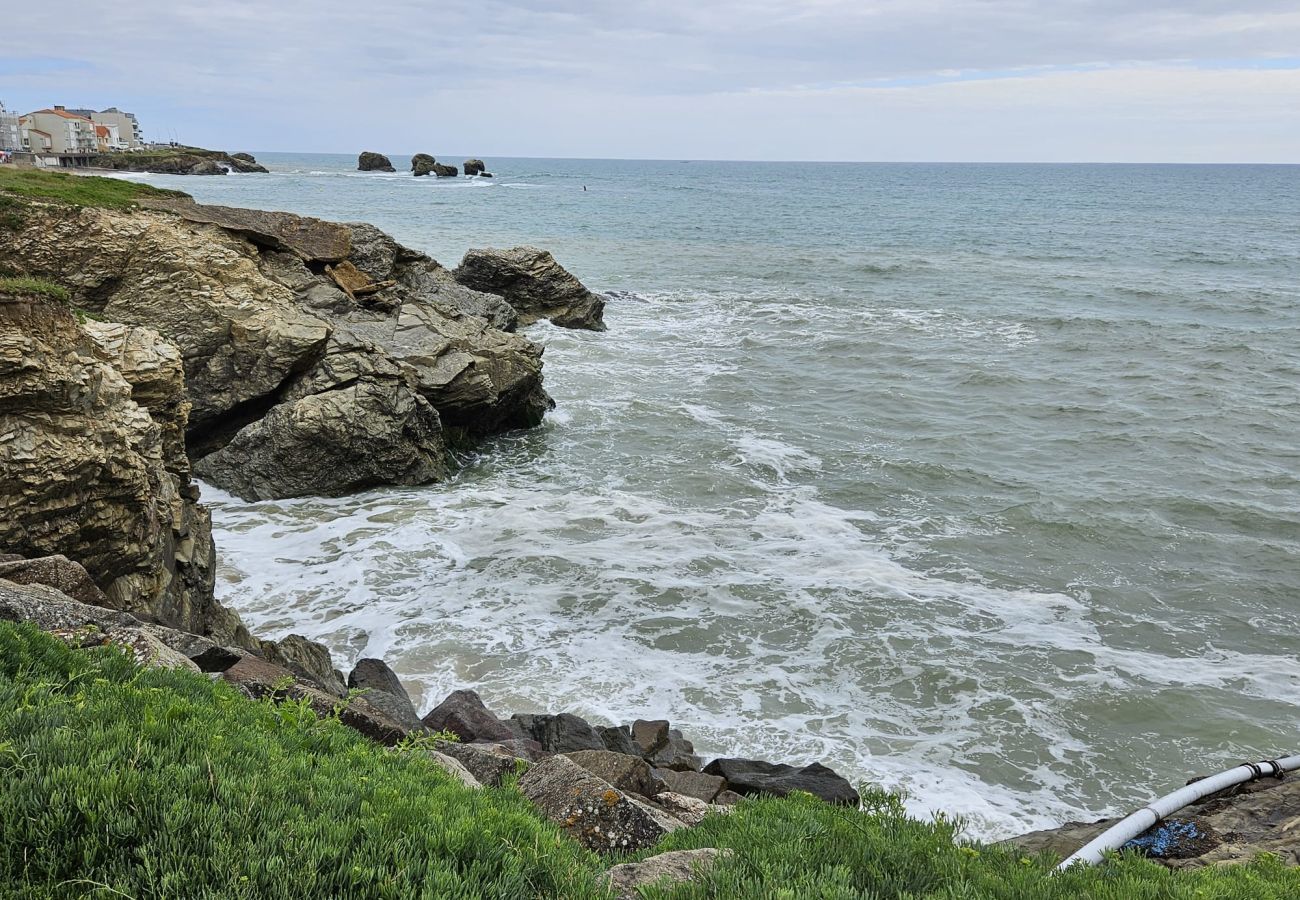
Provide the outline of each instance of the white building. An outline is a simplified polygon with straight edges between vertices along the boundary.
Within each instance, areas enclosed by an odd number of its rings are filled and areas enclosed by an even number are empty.
[[[122,111],[114,107],[97,112],[92,112],[90,117],[95,124],[117,129],[119,149],[140,149],[143,145],[143,135],[136,118],[134,114]]]
[[[70,113],[62,106],[56,106],[51,109],[36,110],[21,117],[20,126],[27,132],[25,149],[35,152],[70,153],[96,153],[100,149],[94,123],[90,119]]]

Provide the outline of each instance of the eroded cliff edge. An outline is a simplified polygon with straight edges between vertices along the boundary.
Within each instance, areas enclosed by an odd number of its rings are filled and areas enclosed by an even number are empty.
[[[0,271],[51,280],[70,291],[70,306],[93,318],[155,330],[178,348],[190,407],[184,438],[190,460],[200,477],[246,499],[343,494],[383,484],[420,484],[440,480],[450,469],[450,449],[494,433],[537,425],[553,404],[543,387],[541,346],[514,332],[521,314],[501,295],[465,287],[442,265],[368,225],[334,223],[286,214],[203,206],[178,198],[163,198],[146,208],[116,209],[24,200],[16,227],[0,243]],[[539,279],[578,283],[554,262]],[[530,298],[526,322],[537,318],[536,301]],[[557,301],[567,310],[571,296]]]

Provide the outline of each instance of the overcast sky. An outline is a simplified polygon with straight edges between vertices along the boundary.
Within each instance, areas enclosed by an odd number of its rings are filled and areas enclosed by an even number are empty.
[[[540,156],[826,160],[1261,161],[1300,162],[1300,3],[1295,0],[842,0],[434,0],[256,0],[119,0],[113,2],[5,2],[0,101],[22,112],[54,103],[136,111],[148,136],[228,149]]]

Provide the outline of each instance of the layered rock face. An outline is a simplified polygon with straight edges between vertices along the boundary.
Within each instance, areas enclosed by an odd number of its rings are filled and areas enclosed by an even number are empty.
[[[342,494],[377,485],[428,483],[446,476],[448,445],[510,429],[536,426],[553,403],[542,388],[541,348],[512,331],[519,317],[502,297],[465,287],[434,260],[399,245],[373,226],[330,223],[281,213],[261,213],[184,203],[161,209],[122,211],[30,204],[24,228],[0,246],[0,267],[58,282],[73,291],[72,305],[114,322],[155,328],[176,345],[191,404],[185,435],[196,474],[246,499]],[[174,417],[167,436],[174,454],[178,446]]]
[[[605,330],[603,319],[604,299],[587,289],[579,280],[557,263],[549,252],[529,247],[518,247],[506,250],[484,249],[468,251],[453,274],[457,281],[470,289],[502,296],[518,314],[521,325],[546,318],[557,326],[594,330]]]
[[[199,489],[192,483],[182,441],[188,410],[179,350],[148,328],[94,323],[83,330],[66,304],[40,295],[0,295],[0,548],[23,557],[65,556],[83,565],[104,597],[102,605],[240,646],[251,646],[252,640],[237,617],[212,598],[215,559],[208,511],[197,503]]]

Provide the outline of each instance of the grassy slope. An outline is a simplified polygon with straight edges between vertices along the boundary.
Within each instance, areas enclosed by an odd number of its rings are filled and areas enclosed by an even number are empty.
[[[415,752],[390,752],[299,706],[247,701],[227,685],[193,674],[140,669],[114,650],[75,651],[29,627],[0,623],[0,897],[501,897],[599,897],[598,876],[607,863],[580,849],[544,821],[512,787],[471,792]],[[700,884],[645,895],[663,898],[1113,898],[1280,898],[1300,896],[1300,873],[1270,860],[1240,867],[1177,874],[1136,858],[1053,878],[1045,861],[954,841],[955,823],[909,820],[894,797],[869,792],[867,814],[836,809],[807,797],[745,802],[732,813],[670,836],[656,851],[708,846],[733,848],[736,854]]]
[[[59,172],[0,166],[0,193],[6,192],[14,197],[56,201],[81,206],[117,208],[130,208],[141,198],[174,198],[187,196],[181,192],[166,190],[135,182],[120,179],[77,175]]]

